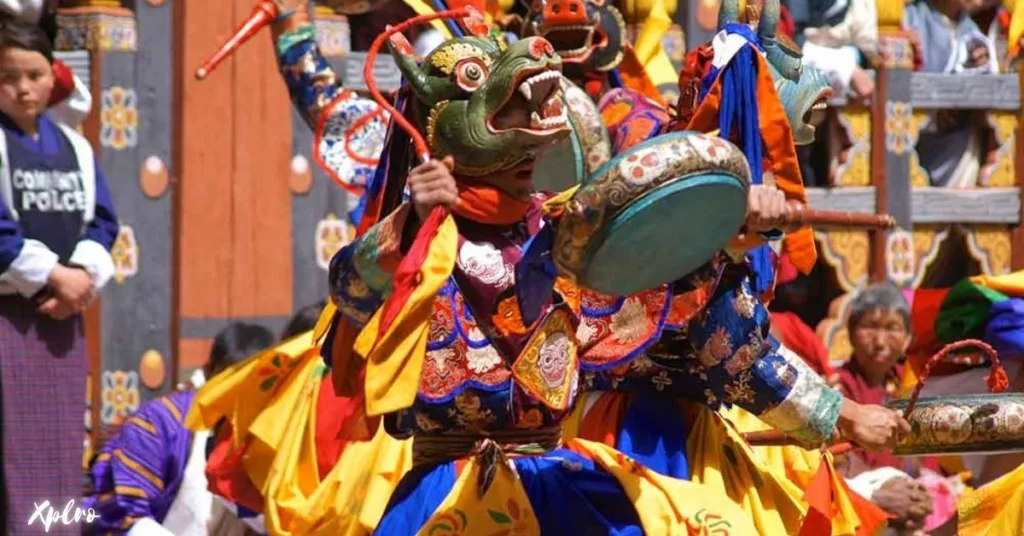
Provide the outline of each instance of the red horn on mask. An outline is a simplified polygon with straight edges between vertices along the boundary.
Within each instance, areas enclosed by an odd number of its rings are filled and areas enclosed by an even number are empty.
[[[221,63],[244,43],[263,28],[267,26],[279,16],[279,9],[276,4],[268,0],[263,0],[256,5],[250,15],[236,31],[231,38],[196,71],[195,75],[198,80],[203,80]]]

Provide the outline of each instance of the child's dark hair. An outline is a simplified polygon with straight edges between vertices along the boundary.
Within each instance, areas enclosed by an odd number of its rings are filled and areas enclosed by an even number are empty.
[[[237,322],[229,325],[216,335],[214,340],[207,369],[208,373],[215,374],[245,359],[270,347],[275,341],[274,334],[268,329],[260,325]]]
[[[281,335],[282,340],[290,339],[295,336],[313,329],[319,319],[321,313],[326,304],[326,300],[307,306],[299,310],[289,321]]]
[[[51,64],[53,61],[53,45],[50,38],[38,25],[24,22],[14,19],[9,16],[0,16],[0,50],[11,48],[33,51],[42,54]]]

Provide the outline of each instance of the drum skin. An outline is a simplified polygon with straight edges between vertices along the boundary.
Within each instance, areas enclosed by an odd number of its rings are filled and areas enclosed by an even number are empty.
[[[552,257],[559,271],[586,288],[609,295],[627,295],[674,281],[700,267],[734,238],[744,223],[750,172],[743,153],[734,145],[723,139],[694,132],[675,132],[656,137],[621,153],[588,177],[565,207],[555,235]]]
[[[990,394],[931,397],[922,397],[908,418],[912,430],[892,452],[896,455],[955,454],[984,452],[989,453],[1024,450],[1024,393]],[[907,400],[889,402],[888,407],[901,412],[907,407]]]
[[[611,157],[611,144],[608,133],[602,121],[598,107],[582,89],[563,77],[561,83],[570,122],[573,131],[569,137],[551,146],[538,156],[534,165],[533,180],[535,189],[539,191],[559,192],[580,184],[589,175],[605,164]]]

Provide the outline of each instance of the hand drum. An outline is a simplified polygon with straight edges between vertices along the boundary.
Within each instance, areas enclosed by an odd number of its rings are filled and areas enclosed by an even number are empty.
[[[674,281],[700,267],[734,238],[745,221],[750,172],[742,151],[726,140],[693,132],[675,132],[656,137],[621,153],[588,177],[566,206],[558,226],[552,256],[558,269],[586,288],[610,295],[630,294]]]

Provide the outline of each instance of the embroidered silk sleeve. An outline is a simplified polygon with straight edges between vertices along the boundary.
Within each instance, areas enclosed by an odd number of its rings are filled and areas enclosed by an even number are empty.
[[[684,336],[651,351],[651,358],[658,364],[673,370],[674,382],[683,384],[673,387],[683,395],[702,391],[703,402],[716,409],[721,403],[736,404],[783,432],[809,444],[820,443],[832,435],[838,417],[843,398],[799,359],[787,353],[775,339],[769,336],[769,318],[767,310],[754,294],[748,277],[725,282],[702,314],[690,322]]]
[[[310,24],[306,24],[282,33],[277,40],[277,51],[279,66],[294,104],[309,126],[315,131],[322,114],[329,104],[344,92],[337,75],[320,52],[316,43],[314,27]]]
[[[340,250],[332,260],[329,272],[330,292],[339,312],[353,321],[358,328],[364,326],[380,305],[390,289],[392,277],[402,258],[400,249],[402,234],[411,206],[406,204],[369,229],[366,234]]]

